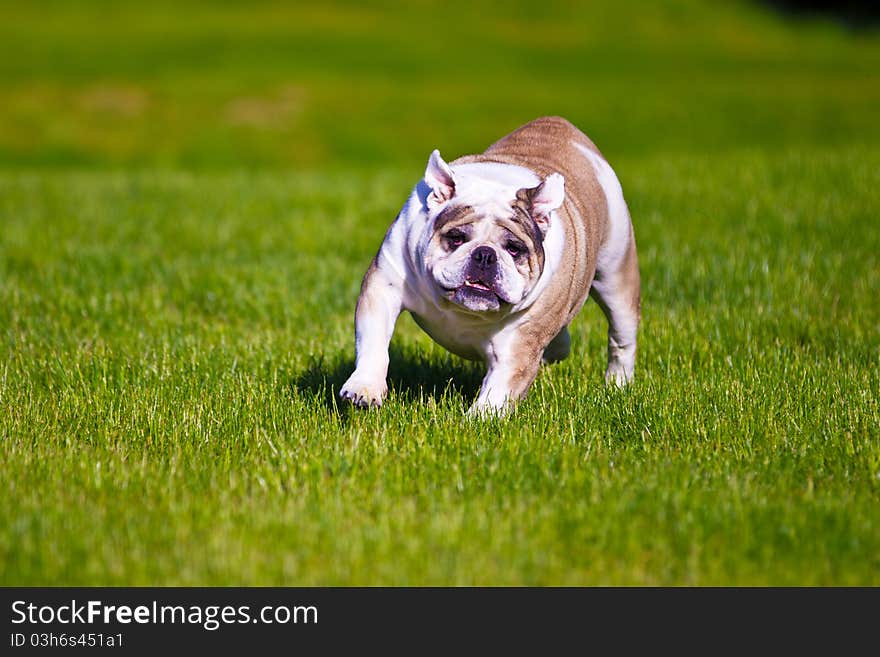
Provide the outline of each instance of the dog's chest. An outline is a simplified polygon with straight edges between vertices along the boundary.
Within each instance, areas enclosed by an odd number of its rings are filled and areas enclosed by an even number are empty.
[[[486,346],[497,331],[496,325],[483,319],[475,321],[469,321],[457,314],[443,312],[439,310],[435,312],[418,312],[411,311],[411,315],[419,327],[423,330],[436,342],[451,352],[463,358],[471,360],[483,360]]]

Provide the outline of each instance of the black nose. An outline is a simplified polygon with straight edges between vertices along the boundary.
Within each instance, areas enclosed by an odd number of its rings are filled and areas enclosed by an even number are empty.
[[[481,246],[473,250],[471,257],[472,259],[480,268],[485,269],[496,263],[497,257],[495,250],[487,246]]]

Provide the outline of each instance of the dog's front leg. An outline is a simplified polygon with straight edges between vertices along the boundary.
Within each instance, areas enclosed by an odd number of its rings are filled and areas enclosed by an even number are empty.
[[[356,363],[354,371],[340,390],[340,396],[359,407],[381,406],[387,392],[386,380],[389,361],[388,348],[397,318],[402,310],[403,283],[382,269],[376,259],[364,277],[355,313]]]
[[[526,395],[540,368],[543,349],[532,349],[513,340],[502,339],[492,343],[486,355],[488,371],[483,380],[479,394],[468,412],[470,416],[506,415],[512,410],[515,403]]]

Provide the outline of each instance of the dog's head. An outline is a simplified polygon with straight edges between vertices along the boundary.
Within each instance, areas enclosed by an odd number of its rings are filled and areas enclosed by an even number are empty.
[[[455,175],[436,150],[430,156],[424,178],[429,190],[425,202],[432,232],[424,253],[424,263],[441,296],[464,310],[477,313],[502,311],[520,302],[536,284],[544,268],[544,240],[555,212],[561,205],[565,197],[564,178],[558,173],[551,174],[534,187],[519,188],[483,178]]]

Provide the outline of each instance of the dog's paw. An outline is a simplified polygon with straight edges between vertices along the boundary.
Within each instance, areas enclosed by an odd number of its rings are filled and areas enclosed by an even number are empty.
[[[619,388],[623,388],[633,381],[633,371],[624,367],[623,364],[616,363],[608,366],[605,376],[606,384],[613,385]]]
[[[478,399],[471,405],[466,414],[469,420],[485,420],[493,418],[502,418],[510,415],[514,407],[514,403],[508,400],[496,404],[483,400]]]
[[[361,377],[355,371],[342,387],[339,394],[342,399],[347,401],[360,408],[380,407],[387,393],[387,386],[384,380],[377,381]]]

